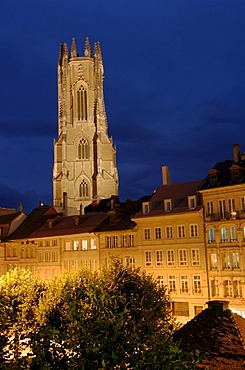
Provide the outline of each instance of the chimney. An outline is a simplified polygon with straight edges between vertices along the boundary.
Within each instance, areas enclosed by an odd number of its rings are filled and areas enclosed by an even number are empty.
[[[234,163],[235,163],[239,162],[241,158],[240,151],[240,145],[238,144],[233,144],[233,155]]]
[[[48,228],[51,229],[53,225],[53,221],[54,220],[50,219],[46,222],[48,223]]]
[[[76,227],[77,226],[79,225],[79,216],[77,215],[75,215],[73,219],[74,219],[74,223]]]
[[[22,204],[20,201],[18,204],[18,212],[22,212],[23,210]]]
[[[162,166],[162,181],[163,185],[167,185],[171,184],[171,176],[168,166]]]
[[[226,311],[229,307],[229,301],[215,300],[211,301],[206,302],[210,311],[211,316],[218,316],[224,312],[222,311]]]

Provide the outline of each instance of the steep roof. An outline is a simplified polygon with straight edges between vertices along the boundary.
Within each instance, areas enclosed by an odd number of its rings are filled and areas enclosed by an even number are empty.
[[[180,341],[180,347],[188,351],[200,350],[201,353],[206,354],[206,357],[203,364],[198,365],[198,368],[224,370],[245,369],[245,320],[237,314],[232,313],[229,309],[221,312],[215,312],[209,307],[203,311],[177,331],[174,336],[174,340]]]
[[[3,215],[0,215],[0,225],[7,224],[9,224],[10,223],[22,213],[24,212],[14,212],[16,213],[11,213]]]
[[[27,216],[27,217],[24,221],[13,233],[8,236],[5,240],[8,240],[21,239],[29,237],[31,233],[32,233],[41,226],[45,223],[46,223],[49,218],[52,218],[57,217],[58,214],[52,206],[40,206],[36,208]]]

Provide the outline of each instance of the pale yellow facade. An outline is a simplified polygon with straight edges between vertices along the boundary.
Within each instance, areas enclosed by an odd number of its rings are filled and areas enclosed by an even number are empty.
[[[84,56],[78,56],[75,40],[73,39],[70,55],[66,43],[61,45],[58,67],[58,137],[54,143],[53,191],[53,203],[56,208],[62,209],[64,214],[78,214],[83,212],[84,208],[96,199],[108,198],[118,194],[118,175],[116,163],[116,150],[112,143],[112,138],[108,136],[108,128],[104,100],[103,86],[104,70],[99,42],[94,45],[94,56],[92,56],[88,39],[86,40]]]

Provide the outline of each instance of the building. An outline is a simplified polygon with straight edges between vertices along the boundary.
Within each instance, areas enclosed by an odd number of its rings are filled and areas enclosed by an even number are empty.
[[[212,169],[210,169],[207,176],[199,187],[199,192],[202,196],[204,209],[205,231],[205,237],[204,241],[207,254],[208,269],[207,274],[209,285],[210,297],[213,299],[229,299],[231,309],[240,313],[245,317],[245,155],[241,154],[239,145],[235,144],[233,147],[233,160],[228,160],[216,163]]]
[[[67,215],[83,213],[84,208],[94,200],[111,197],[118,194],[118,173],[116,163],[116,150],[112,143],[112,138],[108,136],[108,129],[103,90],[104,71],[100,43],[95,43],[93,57],[92,55],[88,38],[86,39],[84,55],[80,57],[73,37],[70,55],[66,43],[61,43],[58,65],[58,137],[54,143],[53,191],[53,203],[56,209],[62,209]]]

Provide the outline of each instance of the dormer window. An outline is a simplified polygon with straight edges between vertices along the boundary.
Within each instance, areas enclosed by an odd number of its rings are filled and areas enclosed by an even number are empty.
[[[143,204],[142,202],[142,210],[143,214],[148,214],[149,212],[149,203],[148,202],[144,202]]]
[[[197,204],[196,200],[196,196],[189,196],[188,199],[188,208],[191,209],[195,209]]]
[[[231,178],[233,182],[238,182],[240,180],[239,171],[237,170],[233,170],[231,173]]]
[[[172,209],[172,200],[170,199],[165,199],[164,202],[164,211],[166,212],[170,212]]]
[[[213,185],[217,185],[217,174],[212,174],[214,175],[210,175],[210,184]]]

